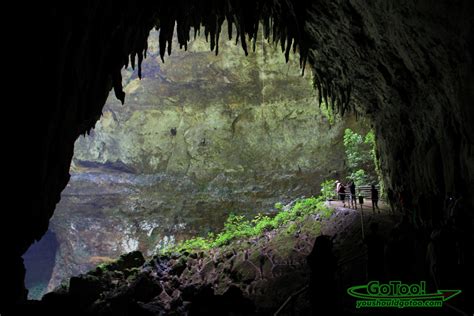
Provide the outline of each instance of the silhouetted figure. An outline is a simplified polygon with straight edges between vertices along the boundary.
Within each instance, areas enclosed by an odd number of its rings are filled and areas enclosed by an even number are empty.
[[[356,208],[357,204],[356,197],[356,187],[354,181],[351,181],[349,185],[350,195],[350,203],[352,208]]]
[[[401,278],[400,266],[402,263],[401,256],[402,258],[404,250],[402,243],[400,239],[400,231],[398,227],[394,227],[390,233],[389,239],[386,246],[385,253],[385,257],[386,259],[388,276],[390,280],[400,280]]]
[[[398,226],[400,234],[400,242],[403,249],[401,259],[400,271],[401,275],[401,279],[407,281],[412,281],[417,279],[417,276],[415,275],[416,255],[415,250],[417,245],[418,239],[416,236],[416,231],[411,221],[410,222],[409,217],[406,213],[402,219]]]
[[[367,261],[367,272],[368,280],[382,280],[384,273],[384,242],[383,237],[379,234],[378,230],[379,226],[377,222],[370,223],[370,233],[366,237],[364,241],[367,246],[367,251],[368,256]]]
[[[170,129],[170,133],[172,136],[176,136],[177,135],[177,131],[176,127],[174,127]]]
[[[332,251],[332,241],[329,236],[321,235],[316,238],[312,251],[307,258],[307,262],[311,271],[309,290],[309,294],[312,311],[312,315],[329,315],[329,313],[337,309],[336,302],[336,285],[335,276],[337,265],[337,261]]]
[[[339,182],[337,184],[337,191],[340,201],[342,201],[343,205],[344,208],[345,206],[345,188],[343,184]]]
[[[371,189],[371,197],[372,203],[373,213],[375,213],[375,209],[379,210],[378,211],[379,214],[380,212],[380,210],[378,206],[379,194],[379,193],[374,184],[372,184]]]
[[[414,270],[416,262],[416,255],[415,251],[416,241],[417,240],[414,229],[407,215],[405,215],[400,223],[395,226],[391,231],[389,241],[387,242],[386,257],[385,255],[388,270],[391,280],[411,281],[415,280],[419,277]]]

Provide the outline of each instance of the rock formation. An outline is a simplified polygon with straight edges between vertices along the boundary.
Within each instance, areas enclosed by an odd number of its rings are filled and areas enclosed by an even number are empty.
[[[79,138],[76,143],[70,181],[63,193],[50,224],[60,243],[53,275],[49,287],[51,291],[64,278],[83,273],[100,263],[137,249],[150,257],[168,243],[185,238],[218,231],[230,212],[252,215],[272,210],[274,203],[319,193],[321,181],[344,175],[344,152],[342,137],[345,127],[362,129],[352,116],[331,125],[318,107],[311,75],[302,76],[296,56],[286,63],[278,48],[261,40],[256,52],[243,57],[240,47],[224,39],[220,41],[220,55],[214,56],[202,35],[189,43],[188,52],[177,50],[163,65],[159,56],[157,32],[152,32],[148,41],[148,58],[143,61],[141,81],[131,69],[123,72],[128,102],[124,107],[112,95],[104,108],[103,115],[89,135]]]
[[[429,226],[443,218],[443,200],[454,192],[463,198],[461,214],[463,231],[472,232],[472,211],[474,204],[473,116],[474,84],[472,17],[474,13],[473,1],[393,1],[373,2],[361,0],[335,2],[330,0],[314,2],[286,1],[146,1],[142,2],[102,0],[92,3],[78,1],[28,6],[9,11],[17,13],[22,25],[35,33],[29,38],[15,34],[15,41],[8,41],[12,70],[11,91],[23,96],[21,103],[29,107],[11,106],[17,109],[14,118],[26,117],[26,130],[16,142],[13,169],[23,171],[18,181],[12,181],[12,188],[21,188],[22,205],[2,216],[2,223],[14,228],[2,246],[8,278],[2,284],[2,293],[8,293],[4,301],[12,303],[25,298],[23,286],[24,271],[21,256],[31,244],[45,233],[61,192],[67,184],[74,143],[79,135],[90,130],[100,117],[109,90],[113,87],[118,98],[123,100],[120,70],[126,64],[141,64],[149,30],[155,26],[160,29],[160,54],[170,53],[173,30],[176,23],[180,45],[185,46],[192,27],[203,26],[213,49],[225,19],[237,30],[244,50],[248,50],[248,35],[255,35],[259,20],[264,22],[266,36],[271,32],[288,55],[292,48],[299,50],[302,62],[307,61],[314,71],[316,88],[341,112],[352,109],[370,118],[375,127],[386,187],[401,195],[411,215]],[[16,157],[34,158],[35,163],[21,163]],[[22,58],[33,50],[36,58]],[[18,82],[27,82],[27,94]],[[465,257],[472,261],[472,251]]]

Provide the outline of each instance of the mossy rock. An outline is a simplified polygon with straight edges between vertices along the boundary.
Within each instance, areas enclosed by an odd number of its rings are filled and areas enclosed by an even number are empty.
[[[134,268],[124,270],[124,274],[125,278],[127,278],[128,281],[134,280],[139,274],[141,271],[141,269],[136,267]]]
[[[241,262],[236,265],[235,270],[237,270],[239,274],[239,281],[240,281],[246,284],[249,284],[254,281],[259,277],[259,273],[255,267],[249,262],[247,261],[243,261],[245,262]]]
[[[120,256],[118,260],[107,264],[103,264],[98,266],[102,271],[124,271],[127,269],[137,268],[142,266],[145,262],[143,255],[140,251],[134,251]]]

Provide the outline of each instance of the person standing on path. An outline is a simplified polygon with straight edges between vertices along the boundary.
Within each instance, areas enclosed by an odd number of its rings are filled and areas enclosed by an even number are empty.
[[[364,241],[367,247],[367,273],[368,281],[378,280],[379,281],[383,279],[384,275],[384,246],[385,248],[384,240],[382,236],[379,232],[379,226],[377,222],[372,222],[370,225],[370,232]]]
[[[338,181],[337,187],[337,191],[340,201],[342,201],[343,205],[344,208],[345,206],[345,196],[346,196],[345,192],[345,188],[343,184],[339,182]]]
[[[379,193],[374,184],[372,184],[371,187],[371,197],[372,203],[373,213],[375,213],[375,209],[379,210],[378,211],[379,214],[380,212],[380,210],[378,206],[379,194]]]
[[[356,194],[355,189],[356,191],[356,187],[354,181],[351,181],[349,185],[350,195],[350,206],[355,209],[357,208]]]

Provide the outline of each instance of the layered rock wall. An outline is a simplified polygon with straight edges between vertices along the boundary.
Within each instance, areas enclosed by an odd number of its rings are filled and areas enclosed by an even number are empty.
[[[448,191],[461,192],[470,215],[465,222],[472,222],[473,190],[473,93],[473,36],[472,17],[474,13],[472,1],[395,1],[371,2],[362,0],[305,2],[293,1],[230,1],[216,2],[200,1],[164,2],[152,1],[138,2],[102,0],[92,4],[80,1],[37,7],[21,8],[18,12],[31,13],[24,24],[34,27],[35,35],[25,42],[22,33],[10,52],[30,52],[33,46],[36,56],[21,63],[13,63],[18,77],[30,74],[32,69],[42,71],[44,78],[28,81],[31,89],[22,102],[31,108],[30,121],[25,134],[34,136],[20,139],[25,157],[36,157],[38,163],[26,166],[16,161],[16,170],[26,168],[25,174],[33,175],[27,186],[28,198],[19,211],[5,221],[16,229],[4,246],[10,278],[4,282],[9,303],[25,297],[20,281],[24,273],[20,257],[32,243],[46,232],[49,220],[68,180],[68,172],[73,153],[73,145],[77,137],[91,128],[99,118],[109,90],[115,85],[117,97],[122,98],[120,71],[131,53],[134,60],[141,60],[149,30],[154,26],[160,27],[162,54],[168,48],[174,26],[177,19],[181,45],[187,41],[189,27],[203,24],[212,36],[211,46],[225,17],[235,24],[240,34],[254,34],[259,18],[267,22],[273,17],[276,37],[286,43],[289,51],[295,41],[305,61],[306,56],[316,72],[323,95],[336,96],[346,106],[350,94],[362,113],[372,117],[378,135],[382,166],[390,189],[408,193],[411,204],[427,199],[432,207],[418,210],[427,221],[440,215],[439,205]],[[42,107],[32,107],[39,99],[44,103]],[[19,116],[24,115],[24,107],[19,107]]]
[[[211,53],[203,36],[189,43],[188,52],[176,51],[164,64],[159,60],[158,37],[155,31],[149,37],[148,57],[142,64],[142,80],[130,69],[123,72],[127,104],[122,106],[112,95],[104,108],[103,115],[89,135],[76,141],[70,181],[51,221],[50,228],[57,234],[60,244],[50,290],[62,279],[85,271],[120,254],[138,249],[148,256],[155,254],[159,247],[183,238],[218,231],[230,212],[254,216],[260,212],[270,212],[275,202],[319,193],[321,181],[342,176],[345,170],[343,139],[344,128],[362,129],[352,116],[331,124],[318,108],[310,71],[302,77],[296,55],[287,63],[277,47],[261,40],[255,52],[245,57],[234,43],[222,38],[218,57]]]

